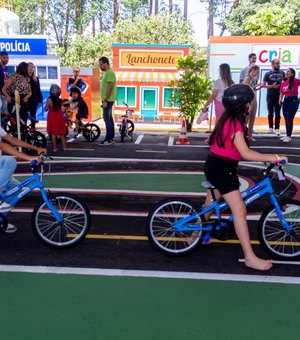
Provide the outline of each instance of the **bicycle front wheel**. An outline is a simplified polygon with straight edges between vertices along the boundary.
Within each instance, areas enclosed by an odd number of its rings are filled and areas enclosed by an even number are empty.
[[[81,241],[85,237],[89,230],[90,226],[90,212],[88,208],[77,196],[69,194],[59,193],[48,196],[48,198],[61,216],[62,220],[61,222],[57,221],[51,210],[50,210],[43,199],[35,208],[32,215],[32,227],[34,233],[40,241],[48,246],[56,248],[66,248],[74,245]]]
[[[189,226],[193,226],[196,230],[182,230],[174,228],[175,224],[182,219],[194,214],[198,212],[199,210],[196,205],[186,200],[176,199],[171,199],[160,202],[149,214],[146,227],[147,235],[153,246],[164,253],[175,255],[180,255],[188,253],[194,249],[198,244],[202,242],[202,222],[205,222],[204,217],[195,217],[188,222]],[[185,229],[186,225],[183,226]]]
[[[258,237],[263,247],[271,254],[277,258],[284,259],[295,259],[300,257],[300,202],[295,200],[289,200],[283,203],[284,210],[282,214],[291,227],[291,231],[285,230],[276,213],[274,206],[269,207],[262,215],[259,221],[258,228]]]
[[[88,142],[92,142],[98,139],[100,135],[101,132],[99,126],[93,123],[89,123],[85,125],[82,132],[83,136]]]

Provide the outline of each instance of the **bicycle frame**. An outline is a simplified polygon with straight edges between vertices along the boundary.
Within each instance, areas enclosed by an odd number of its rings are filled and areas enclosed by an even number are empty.
[[[289,233],[292,229],[287,222],[282,213],[281,207],[277,197],[274,191],[269,177],[266,177],[260,182],[248,189],[241,193],[245,206],[249,205],[258,199],[266,195],[269,195],[270,201],[275,207],[276,213],[280,221]],[[203,216],[207,213],[213,211],[215,212],[217,220],[221,221],[221,212],[227,208],[228,208],[228,204],[226,201],[219,203],[214,199],[213,202],[210,206],[203,208],[200,212],[194,213],[189,216],[176,221],[172,227],[172,230],[180,232],[187,231],[212,231],[213,227],[213,223],[204,223],[204,226],[194,223],[190,224],[188,223],[198,217]],[[228,219],[229,221],[233,222],[233,215],[231,214]]]
[[[5,200],[8,198],[13,197],[10,203],[11,206],[15,206],[20,199],[32,191],[37,188],[40,190],[41,195],[47,206],[51,211],[58,222],[62,222],[63,220],[61,216],[57,210],[48,198],[47,193],[41,180],[39,175],[36,171],[27,179],[20,183],[16,186],[4,193],[0,196],[0,200]],[[11,212],[6,212],[2,214],[6,216]]]

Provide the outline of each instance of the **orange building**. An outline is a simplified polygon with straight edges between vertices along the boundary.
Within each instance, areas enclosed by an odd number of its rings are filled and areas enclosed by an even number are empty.
[[[178,108],[173,106],[170,100],[173,90],[169,85],[171,80],[176,80],[179,75],[177,67],[177,59],[187,56],[189,52],[190,45],[159,45],[129,44],[113,44],[113,69],[116,73],[118,98],[115,104],[114,114],[116,118],[120,117],[126,109],[124,102],[128,104],[135,112],[134,117],[140,121],[144,121],[145,118],[157,122],[169,122],[178,120]]]

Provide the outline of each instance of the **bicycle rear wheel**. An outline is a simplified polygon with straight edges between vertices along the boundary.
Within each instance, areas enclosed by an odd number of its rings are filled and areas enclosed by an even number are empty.
[[[88,208],[77,196],[63,193],[59,193],[57,194],[49,195],[48,198],[57,210],[61,216],[63,221],[62,222],[58,222],[51,211],[43,200],[36,206],[32,214],[32,227],[34,233],[40,241],[48,246],[56,248],[66,248],[74,245],[81,241],[85,237],[89,230],[90,226],[90,212]]]
[[[46,148],[47,144],[46,138],[44,134],[38,131],[37,131],[28,132],[28,133],[26,137],[26,142],[32,145],[42,148]],[[27,154],[33,151],[30,149],[26,149]]]
[[[125,124],[121,124],[119,128],[119,130],[121,137],[121,142],[123,142],[126,135],[126,128]]]
[[[191,252],[198,244],[202,242],[202,236],[203,232],[201,229],[202,223],[205,222],[204,216],[196,217],[189,221],[189,225],[193,225],[197,224],[200,230],[196,231],[190,230],[186,231],[174,230],[173,226],[177,222],[199,211],[196,205],[186,200],[178,199],[169,199],[161,202],[149,213],[147,221],[146,231],[149,239],[153,246],[164,253],[175,255],[182,255]]]
[[[258,228],[258,237],[263,247],[271,254],[277,258],[284,259],[295,259],[300,257],[300,202],[295,200],[290,200],[283,202],[284,210],[282,213],[292,229],[291,232],[285,230],[276,213],[274,206],[269,207],[262,215],[259,221]]]
[[[83,136],[88,142],[92,142],[98,139],[101,133],[99,126],[93,123],[87,123],[83,128],[82,132]]]

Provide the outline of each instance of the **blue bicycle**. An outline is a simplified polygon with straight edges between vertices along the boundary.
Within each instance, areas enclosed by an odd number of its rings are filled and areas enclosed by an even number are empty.
[[[184,254],[192,251],[195,247],[203,242],[207,243],[213,237],[223,240],[229,239],[232,235],[234,231],[232,214],[229,218],[223,218],[222,213],[228,208],[228,204],[223,201],[219,203],[216,199],[213,185],[206,181],[202,183],[206,189],[210,190],[212,194],[212,205],[200,209],[193,203],[186,200],[178,199],[168,199],[161,202],[149,213],[147,223],[147,235],[154,247],[167,254],[178,255]],[[281,201],[278,195],[275,194],[271,181],[275,176],[271,171],[277,164],[272,162],[267,168],[263,170],[263,180],[242,193],[242,196],[246,207],[263,196],[268,195],[271,204],[263,212],[258,223],[258,238],[263,247],[271,254],[277,258],[286,259],[295,259],[300,257],[300,201],[294,200]],[[284,179],[284,174],[282,166],[278,165],[278,177]],[[215,218],[208,221],[205,220],[205,214],[214,212]]]
[[[32,219],[31,219],[33,231],[36,236],[40,241],[48,246],[56,248],[64,248],[72,246],[83,240],[89,230],[91,218],[89,210],[85,203],[80,200],[77,196],[65,193],[57,193],[53,194],[44,188],[43,181],[43,175],[45,171],[46,160],[50,158],[43,154],[41,155],[42,163],[38,165],[36,161],[31,162],[31,166],[32,176],[22,182],[15,187],[1,195],[0,200],[5,200],[9,199],[12,206],[16,205],[20,199],[35,189],[39,189],[41,194],[42,198],[36,205],[32,213]],[[6,217],[10,212],[0,214],[0,229],[5,230],[8,223]],[[40,176],[37,170],[40,166]]]

